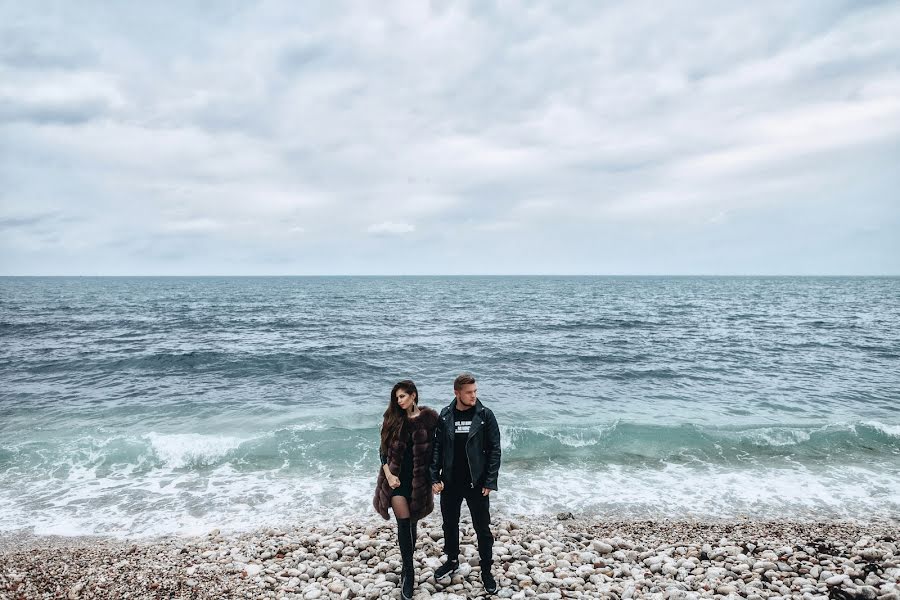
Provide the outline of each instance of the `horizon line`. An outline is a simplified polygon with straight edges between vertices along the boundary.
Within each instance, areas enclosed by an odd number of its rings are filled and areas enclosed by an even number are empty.
[[[673,274],[661,273],[638,274],[570,273],[494,273],[480,274],[464,273],[362,274],[349,273],[343,274],[336,274],[73,274],[0,274],[0,278],[157,278],[261,278],[368,277],[490,277],[745,277],[749,278],[756,277],[873,277],[893,278],[900,277],[900,273],[864,274],[821,273],[817,274],[769,274],[765,273],[743,274],[715,273],[677,273]]]

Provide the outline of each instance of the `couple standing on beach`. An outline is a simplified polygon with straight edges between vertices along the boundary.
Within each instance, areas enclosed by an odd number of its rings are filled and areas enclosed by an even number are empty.
[[[405,600],[412,599],[415,580],[413,562],[418,520],[430,514],[434,508],[433,495],[439,494],[443,524],[445,563],[434,572],[436,581],[449,578],[459,566],[459,522],[462,500],[468,504],[477,538],[482,582],[486,592],[494,593],[498,587],[491,573],[493,537],[490,530],[490,493],[496,489],[501,459],[499,427],[492,411],[479,402],[475,377],[465,372],[454,380],[454,400],[438,414],[432,409],[418,406],[419,397],[415,384],[409,380],[401,381],[393,387],[381,430],[380,455],[382,466],[378,476],[373,506],[387,520],[389,508],[393,511],[398,527],[398,541],[402,556],[401,597]]]

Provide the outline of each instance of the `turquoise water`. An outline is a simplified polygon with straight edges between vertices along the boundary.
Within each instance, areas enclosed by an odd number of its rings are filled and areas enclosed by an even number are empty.
[[[503,466],[494,510],[511,514],[543,514],[561,510],[619,517],[695,516],[699,517],[900,518],[900,278],[557,277],[338,277],[334,278],[0,278],[0,531],[32,526],[38,532],[131,535],[198,531],[371,514],[370,500],[376,472],[378,428],[392,383],[409,376],[418,383],[423,404],[438,408],[451,402],[453,377],[463,369],[479,378],[480,397],[499,417],[503,439]]]

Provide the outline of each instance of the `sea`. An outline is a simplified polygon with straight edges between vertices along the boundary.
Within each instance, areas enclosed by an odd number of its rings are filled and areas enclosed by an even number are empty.
[[[393,383],[409,377],[417,383],[421,404],[439,410],[452,402],[454,376],[466,370],[477,377],[480,399],[498,418],[503,443],[499,490],[490,497],[495,518],[523,516],[556,522],[557,512],[607,519],[841,519],[900,522],[900,277],[410,277],[0,277],[0,532],[134,537],[376,519],[371,503],[376,481],[380,425]]]

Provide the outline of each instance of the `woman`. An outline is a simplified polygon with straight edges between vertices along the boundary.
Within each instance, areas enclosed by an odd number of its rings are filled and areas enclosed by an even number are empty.
[[[385,519],[389,519],[388,508],[392,509],[398,525],[398,540],[402,556],[401,595],[404,600],[412,599],[415,580],[413,562],[418,520],[431,513],[434,506],[432,489],[429,474],[433,434],[439,415],[430,408],[418,406],[418,394],[415,384],[408,379],[397,383],[392,389],[389,404],[383,415],[381,434],[380,455],[382,466],[379,472],[373,504],[378,513]]]

